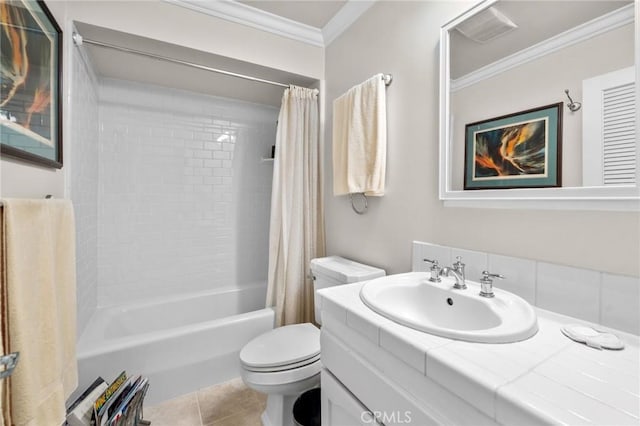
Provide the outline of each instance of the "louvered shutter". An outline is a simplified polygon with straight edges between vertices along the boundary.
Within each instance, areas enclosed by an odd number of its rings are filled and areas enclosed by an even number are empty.
[[[636,127],[635,70],[633,66],[624,69],[592,78],[583,81],[583,186],[622,185],[635,185],[636,169],[636,152],[637,146]]]
[[[636,155],[635,108],[635,83],[629,83],[621,86],[604,89],[602,95],[603,114],[602,118],[603,126],[602,138],[603,142],[603,185],[620,184],[635,184]]]

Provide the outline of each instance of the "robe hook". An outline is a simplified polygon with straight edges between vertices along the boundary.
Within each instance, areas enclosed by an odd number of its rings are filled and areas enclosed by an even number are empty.
[[[571,112],[575,112],[581,109],[582,104],[579,102],[574,102],[570,95],[569,94],[569,89],[565,89],[565,93],[568,98],[570,102],[567,106]]]

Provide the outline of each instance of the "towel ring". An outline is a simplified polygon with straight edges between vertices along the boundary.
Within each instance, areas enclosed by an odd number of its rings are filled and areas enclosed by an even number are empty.
[[[366,195],[363,193],[349,193],[350,197],[352,208],[356,214],[361,215],[365,213],[368,207],[368,201]]]

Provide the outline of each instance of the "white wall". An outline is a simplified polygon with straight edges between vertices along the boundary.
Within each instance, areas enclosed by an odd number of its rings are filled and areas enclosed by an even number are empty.
[[[388,135],[387,194],[381,198],[370,197],[368,213],[359,217],[352,210],[347,197],[335,197],[329,192],[326,199],[327,248],[329,254],[339,254],[383,267],[390,273],[410,271],[411,240],[420,240],[438,244],[628,275],[639,275],[639,247],[640,223],[637,213],[616,212],[517,210],[445,208],[438,198],[438,148],[439,30],[442,25],[465,10],[469,3],[457,2],[397,2],[381,1],[372,6],[359,20],[327,48],[325,73],[327,88],[326,158],[331,160],[331,101],[352,86],[379,72],[394,74],[393,83],[387,89]],[[332,188],[332,165],[328,161],[325,166],[325,188]]]
[[[569,89],[573,100],[582,101],[582,80],[606,73],[632,66],[634,62],[634,24],[628,24],[621,27],[542,57],[455,92],[451,95],[451,110],[454,116],[452,169],[459,172],[452,175],[452,190],[462,190],[464,177],[465,125],[471,123],[559,102],[569,103],[564,90]],[[582,110],[574,113],[564,106],[563,113],[562,158],[562,185],[566,187],[582,186]]]
[[[56,169],[52,169],[31,165],[2,156],[0,160],[0,197],[31,198],[42,198],[48,194],[58,198],[64,198],[64,176],[63,171]]]
[[[65,169],[56,169],[36,166],[13,159],[0,156],[0,197],[33,198],[42,198],[46,195],[51,195],[56,198],[65,198]],[[50,9],[54,17],[64,32],[66,30],[65,26],[66,8],[59,3],[54,3]],[[64,115],[64,111],[68,104],[64,101],[63,106],[63,140],[63,163],[68,160],[70,153],[69,147],[64,142],[66,131],[65,125],[67,121]],[[63,61],[63,70],[68,69],[69,65]]]
[[[266,285],[269,212],[273,163],[261,160],[270,153],[275,140],[277,108],[135,83],[104,79],[100,85],[100,135],[98,221],[98,305],[103,306],[231,286],[262,282]]]

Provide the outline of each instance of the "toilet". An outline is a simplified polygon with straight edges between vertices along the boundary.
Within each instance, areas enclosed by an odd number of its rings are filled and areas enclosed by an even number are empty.
[[[241,370],[242,379],[248,387],[268,395],[266,408],[261,417],[264,426],[289,426],[294,424],[292,413],[294,403],[300,394],[319,385],[321,368],[320,351],[320,330],[311,323],[304,323],[280,327],[269,331],[255,338],[246,344],[240,352]],[[321,325],[320,311],[317,295],[318,289],[368,280],[386,275],[384,270],[352,261],[338,256],[311,259],[310,266],[314,282],[315,320]]]

